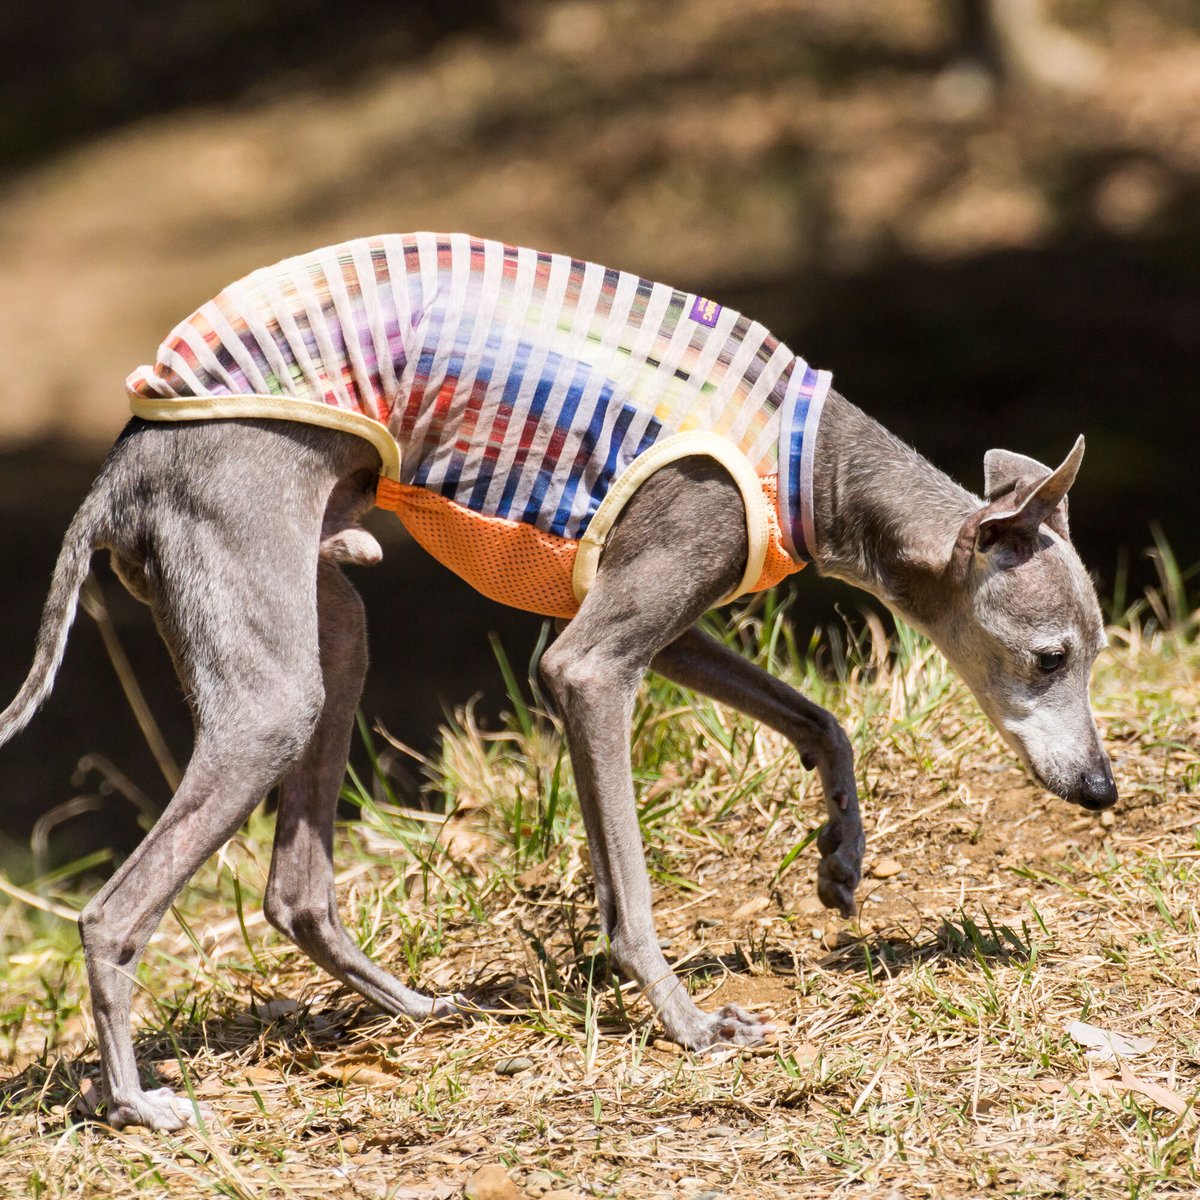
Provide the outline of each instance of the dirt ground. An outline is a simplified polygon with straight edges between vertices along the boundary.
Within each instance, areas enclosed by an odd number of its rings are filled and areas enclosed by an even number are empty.
[[[662,1040],[637,993],[612,981],[597,947],[586,854],[571,803],[546,816],[548,796],[557,793],[557,740],[536,729],[487,735],[464,712],[430,775],[456,808],[453,819],[372,806],[341,838],[340,906],[353,934],[380,961],[429,991],[463,990],[480,1015],[418,1028],[378,1016],[267,932],[258,909],[271,821],[260,813],[188,893],[176,926],[163,926],[141,979],[138,1054],[160,1082],[186,1089],[213,1108],[205,1130],[171,1136],[110,1132],[94,1117],[96,1065],[76,946],[51,917],[22,928],[13,905],[6,930],[24,941],[5,984],[6,1118],[0,1136],[0,1186],[50,1197],[82,1194],[267,1197],[326,1195],[451,1200],[483,1172],[504,1176],[511,1197],[777,1197],[1149,1197],[1194,1195],[1200,1060],[1196,881],[1200,744],[1194,646],[1161,640],[1115,647],[1098,678],[1097,706],[1123,796],[1118,809],[1097,818],[1047,796],[1020,773],[936,657],[923,653],[902,672],[824,696],[842,712],[857,746],[870,852],[857,915],[845,923],[815,902],[813,853],[788,854],[817,821],[815,788],[778,738],[662,688],[636,713],[639,798],[663,946],[706,1008],[735,1001],[769,1012],[779,1029],[764,1048],[693,1056]],[[1080,1037],[1124,1038],[1117,1061],[1092,1056]],[[40,903],[77,904],[62,887],[42,892]]]

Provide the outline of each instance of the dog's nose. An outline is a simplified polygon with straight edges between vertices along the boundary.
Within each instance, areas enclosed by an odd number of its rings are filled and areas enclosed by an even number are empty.
[[[1118,796],[1116,785],[1109,762],[1105,760],[1102,765],[1085,770],[1080,776],[1075,795],[1070,798],[1090,810],[1097,811],[1109,808],[1117,802]]]

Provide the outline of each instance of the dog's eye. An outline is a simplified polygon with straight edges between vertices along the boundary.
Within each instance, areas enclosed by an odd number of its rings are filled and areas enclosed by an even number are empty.
[[[1040,670],[1045,673],[1051,673],[1059,669],[1065,660],[1066,655],[1062,652],[1043,652],[1038,655],[1038,665]]]

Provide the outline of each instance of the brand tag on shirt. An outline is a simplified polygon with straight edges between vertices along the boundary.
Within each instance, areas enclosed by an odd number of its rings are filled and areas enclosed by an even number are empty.
[[[721,312],[721,306],[714,301],[698,296],[693,303],[690,314],[690,318],[707,327],[712,327],[716,325]]]

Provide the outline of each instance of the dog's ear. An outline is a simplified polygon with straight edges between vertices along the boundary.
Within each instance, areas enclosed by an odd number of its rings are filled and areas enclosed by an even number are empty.
[[[1084,440],[1081,435],[1062,464],[1053,471],[1031,458],[1005,450],[990,450],[985,457],[985,487],[988,503],[970,515],[960,529],[952,559],[954,569],[965,572],[974,553],[987,551],[1002,544],[1028,554],[1034,545],[1038,527],[1043,523],[1065,539],[1069,539],[1067,493],[1075,479],[1084,454]]]
[[[1051,468],[1025,455],[1002,449],[993,449],[986,452],[984,459],[984,497],[990,503],[1012,493],[1019,487],[1038,483],[1052,473]]]
[[[1052,471],[1032,458],[1004,450],[991,450],[985,456],[985,494],[989,503],[978,527],[977,545],[983,550],[1010,531],[1031,536],[1043,522],[1065,539],[1069,539],[1067,492],[1076,478],[1084,454],[1084,440],[1081,434],[1062,464]]]

